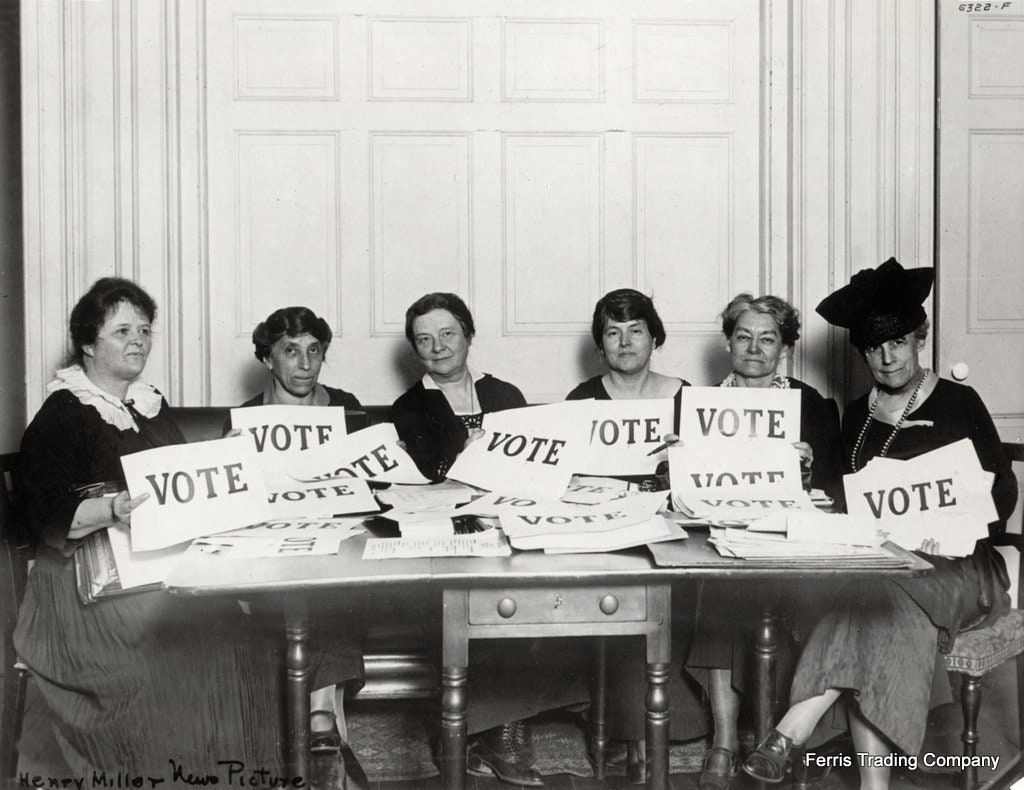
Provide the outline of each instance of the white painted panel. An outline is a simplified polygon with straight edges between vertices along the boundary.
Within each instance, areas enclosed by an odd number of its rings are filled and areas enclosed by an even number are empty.
[[[641,102],[730,102],[732,98],[733,63],[732,50],[732,25],[727,23],[702,22],[644,21],[635,24],[636,101]]]
[[[1024,96],[1024,20],[1003,19],[1003,20],[972,21],[971,36],[970,97],[998,97],[1019,99]]]
[[[968,268],[967,291],[970,299],[969,332],[1024,331],[1020,298],[1024,290],[1024,269],[1021,265],[1020,251],[1024,249],[1024,161],[1024,134],[1017,132],[975,132],[969,135],[970,157],[970,246]]]
[[[600,101],[603,97],[603,55],[601,22],[585,20],[562,21],[552,20],[507,20],[504,26],[504,69],[503,98],[507,101]]]
[[[471,97],[471,24],[469,20],[456,20],[394,18],[370,20],[370,98],[377,100],[433,100],[468,101]]]
[[[277,308],[295,304],[306,304],[315,293],[319,303],[311,306],[334,326],[338,325],[337,282],[339,269],[338,250],[337,137],[326,134],[242,133],[237,136],[237,173],[236,214],[238,226],[236,284],[238,296],[234,331],[239,339],[248,339],[255,325]]]
[[[312,18],[304,17],[242,16],[235,18],[235,99],[337,99],[338,47],[337,19],[333,17]]]
[[[505,333],[510,334],[547,332],[572,333],[584,332],[596,298],[600,297],[601,247],[601,171],[602,141],[600,135],[508,135],[504,141],[505,226]]]
[[[470,195],[471,140],[469,134],[394,134],[374,133],[371,148],[373,246],[371,256],[373,300],[373,334],[378,335],[404,335],[404,313],[409,304],[425,293],[436,291],[456,291],[466,297],[470,289],[469,253],[471,228]]]
[[[638,279],[644,289],[672,299],[674,320],[669,319],[668,326],[675,331],[718,331],[716,312],[733,297],[730,274],[734,266],[731,251],[733,227],[733,206],[731,140],[729,136],[658,136],[639,136],[636,140],[636,195]]]

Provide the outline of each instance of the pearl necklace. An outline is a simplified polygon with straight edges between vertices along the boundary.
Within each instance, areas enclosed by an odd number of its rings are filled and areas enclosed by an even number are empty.
[[[879,452],[878,457],[885,457],[891,444],[914,405],[927,376],[927,371],[922,370],[915,388],[903,411],[886,441]],[[880,398],[879,394],[870,405],[866,420],[859,434],[850,457],[851,467],[854,473],[858,471],[857,461],[868,429],[874,417]]]

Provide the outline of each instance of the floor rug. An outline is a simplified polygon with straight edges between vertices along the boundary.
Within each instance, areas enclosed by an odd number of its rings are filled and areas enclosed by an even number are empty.
[[[355,704],[345,712],[350,743],[370,781],[411,781],[435,776],[439,773],[429,746],[437,726],[432,708],[421,701],[402,700]],[[536,718],[534,727],[535,767],[542,775],[568,774],[581,777],[593,777],[593,770],[586,753],[586,723],[578,714],[556,714]],[[707,746],[704,740],[672,745],[670,749],[670,773],[697,773],[700,769]],[[608,773],[613,775],[624,770],[610,767]]]

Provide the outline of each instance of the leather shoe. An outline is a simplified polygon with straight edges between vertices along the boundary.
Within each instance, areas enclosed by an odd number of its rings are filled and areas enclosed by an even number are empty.
[[[742,765],[743,771],[759,781],[774,784],[780,783],[785,776],[790,753],[793,746],[792,740],[773,729],[747,757]]]
[[[470,745],[467,756],[467,771],[475,775],[493,775],[503,782],[529,787],[544,787],[544,781],[540,774],[533,768],[534,756],[531,735],[525,723],[519,720],[490,730],[479,737]]]
[[[311,720],[318,717],[324,717],[329,718],[331,728],[324,730],[315,730],[310,733],[310,753],[315,756],[320,755],[337,754],[341,752],[342,740],[337,725],[335,714],[331,711],[323,710],[311,711]]]
[[[698,790],[726,790],[736,772],[738,766],[736,756],[733,750],[722,747],[713,747],[707,752],[698,781]]]

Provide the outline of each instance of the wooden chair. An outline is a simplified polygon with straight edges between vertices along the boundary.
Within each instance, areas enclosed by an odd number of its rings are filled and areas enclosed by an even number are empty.
[[[0,595],[3,613],[3,648],[4,652],[3,677],[2,722],[0,726],[0,779],[13,778],[16,774],[29,671],[17,661],[12,641],[19,607],[25,591],[29,566],[33,552],[21,519],[14,494],[13,476],[17,453],[0,454],[0,473],[2,480],[0,487]]]
[[[977,745],[980,738],[977,727],[981,701],[981,681],[984,676],[1007,660],[1016,657],[1017,667],[1017,706],[1019,726],[1017,756],[1007,769],[1019,768],[1024,754],[1024,591],[1024,536],[1019,533],[1009,533],[991,541],[996,545],[1013,546],[1022,553],[1017,582],[1017,608],[1011,610],[992,625],[985,628],[960,634],[956,639],[951,652],[944,657],[946,670],[962,674],[961,700],[964,722],[962,737],[965,756],[972,757],[977,754]],[[1024,443],[1003,443],[1003,449],[1012,461],[1024,462]],[[978,776],[977,767],[968,767],[963,773],[963,786],[968,790],[977,787]]]

